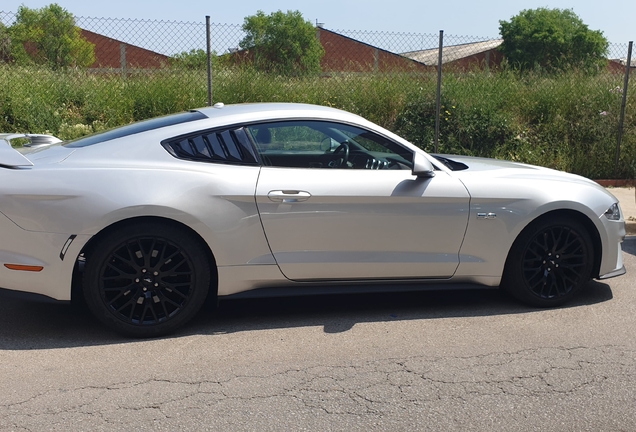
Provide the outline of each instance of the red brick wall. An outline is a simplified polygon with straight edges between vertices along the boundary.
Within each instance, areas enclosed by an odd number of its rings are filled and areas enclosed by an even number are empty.
[[[160,68],[168,63],[169,57],[149,50],[132,45],[86,30],[82,29],[82,36],[95,45],[95,51],[96,61],[89,67],[94,68],[121,68],[122,54],[121,56],[122,44],[125,46],[125,56],[126,68],[139,68],[143,69],[154,68]]]
[[[492,49],[487,51],[486,51],[443,64],[443,68],[445,69],[457,71],[468,71],[476,69],[487,69],[485,68],[495,69],[499,67],[504,57],[500,51],[496,49]]]
[[[322,72],[361,72],[422,71],[428,69],[424,65],[401,56],[372,46],[336,33],[317,27],[317,36],[326,53],[321,61]]]

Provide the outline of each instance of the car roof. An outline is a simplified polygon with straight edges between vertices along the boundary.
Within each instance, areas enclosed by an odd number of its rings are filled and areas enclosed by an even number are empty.
[[[225,117],[250,117],[255,119],[272,118],[283,118],[288,116],[307,117],[319,117],[349,119],[358,122],[365,121],[362,117],[339,109],[323,106],[299,103],[250,103],[226,105],[222,103],[217,103],[212,106],[195,109],[211,119],[221,119]]]
[[[200,108],[134,123],[63,144],[64,149],[71,150],[78,148],[91,148],[89,153],[96,157],[105,157],[114,151],[113,146],[123,146],[122,151],[126,158],[132,159],[147,158],[157,142],[202,130],[209,130],[219,127],[230,127],[256,123],[295,119],[302,120],[323,120],[347,123],[367,128],[397,141],[408,147],[412,145],[393,133],[355,114],[335,108],[301,103],[251,103],[226,105],[218,103],[213,106]],[[45,152],[38,155],[32,154],[28,157],[31,161],[47,157],[49,152]],[[128,137],[144,133],[145,140],[132,139]],[[130,145],[133,141],[137,145]]]

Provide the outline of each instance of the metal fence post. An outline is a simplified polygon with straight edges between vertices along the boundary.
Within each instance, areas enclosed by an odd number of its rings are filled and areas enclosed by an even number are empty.
[[[439,135],[440,124],[441,102],[441,93],[442,71],[443,38],[443,30],[440,30],[439,35],[439,48],[437,70],[438,74],[437,81],[436,110],[435,129],[434,148],[434,152],[438,153]]]
[[[121,73],[124,78],[126,78],[127,72],[126,48],[126,44],[122,42],[121,44],[120,42],[120,67]]]
[[[206,30],[207,52],[207,73],[208,95],[208,106],[212,106],[212,64],[211,41],[210,20],[210,16],[206,16]]]
[[[631,59],[632,55],[633,41],[630,41],[628,47],[628,53],[627,58],[626,67],[622,97],[622,102],[620,115],[619,122],[617,142],[615,165],[615,177],[618,172],[619,161],[620,155],[620,150],[622,139],[625,113],[628,89],[629,82],[629,78],[631,67]]]

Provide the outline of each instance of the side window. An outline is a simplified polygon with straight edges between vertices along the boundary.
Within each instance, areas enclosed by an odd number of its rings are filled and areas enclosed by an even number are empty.
[[[251,137],[264,165],[280,167],[309,168],[365,169],[412,169],[412,152],[398,144],[378,134],[355,126],[323,121],[285,121],[252,125],[245,128]]]
[[[318,153],[323,152],[330,149],[324,145],[329,138],[325,133],[315,128],[312,128],[310,122],[285,122],[283,123],[275,123],[249,127],[247,128],[252,134],[260,152],[275,151],[280,151],[304,153],[308,154],[313,152]]]
[[[196,161],[237,164],[255,165],[257,162],[252,146],[246,133],[243,128],[231,130],[211,131],[200,132],[196,134],[179,137],[161,142],[165,149],[176,158]]]

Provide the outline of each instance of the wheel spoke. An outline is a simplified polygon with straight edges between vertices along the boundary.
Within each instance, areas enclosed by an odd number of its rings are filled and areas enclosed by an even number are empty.
[[[144,302],[141,314],[139,318],[139,324],[149,324],[153,322],[157,322],[159,321],[154,310],[154,306],[147,304],[147,302]],[[149,321],[145,318],[149,315],[149,312],[153,319]]]
[[[168,264],[170,264],[171,265],[167,268],[170,270],[177,268],[182,264],[184,263],[186,259],[184,258],[183,257],[180,261],[176,260],[173,260],[172,257],[170,259],[164,263],[164,266]],[[175,256],[176,254],[172,255]]]
[[[162,276],[164,279],[167,278],[178,276],[190,275],[192,273],[189,271],[174,271],[172,272],[162,272]]]
[[[181,252],[179,248],[173,252],[167,257],[165,255],[167,248],[165,244],[158,257],[157,264],[158,262],[158,267],[162,267],[165,263],[167,261]]]
[[[164,314],[165,317],[169,317],[170,315],[166,307],[166,303],[165,298],[162,294],[160,297],[160,304],[164,313]]]
[[[564,253],[566,253],[570,246],[575,245],[579,240],[577,236],[574,236],[574,237],[571,241],[567,243],[562,247],[559,249]],[[577,246],[578,248],[578,245]]]
[[[134,298],[132,298],[130,299],[119,306],[115,311],[116,312],[122,312],[127,306],[132,305],[133,305],[131,309],[134,310]]]
[[[188,296],[175,287],[166,286],[165,288],[169,289],[169,292],[172,294],[178,295],[180,297],[184,299],[186,299]]]
[[[116,264],[120,264],[116,266],[114,262],[109,262],[108,264],[107,262],[107,267],[110,271],[111,270],[117,274],[116,276],[112,276],[111,278],[115,278],[123,276],[131,276],[135,274],[133,269],[131,269],[132,271],[131,272],[125,271],[126,270],[121,267],[123,267],[122,263],[118,263]]]
[[[539,292],[542,297],[549,297],[550,289],[551,291],[551,281],[547,279],[549,278],[544,278],[543,284]]]
[[[123,263],[126,263],[132,267],[136,267],[128,246],[126,245],[127,246],[121,248],[113,253],[113,257],[116,258]],[[120,253],[123,251],[127,252],[127,256],[124,256]]]
[[[109,298],[106,303],[110,306],[118,300],[123,296],[125,296],[131,292],[131,290],[127,287],[119,289],[120,293],[116,294],[114,298]],[[113,291],[116,289],[111,289],[108,291]]]
[[[167,296],[164,296],[164,301],[167,303],[172,305],[176,307],[180,307],[181,305],[181,303],[178,303]],[[186,299],[187,297],[185,296],[182,298]]]
[[[552,243],[553,247],[552,248],[552,252],[556,252],[555,251],[557,247],[560,243],[563,235],[563,230],[551,230]]]

